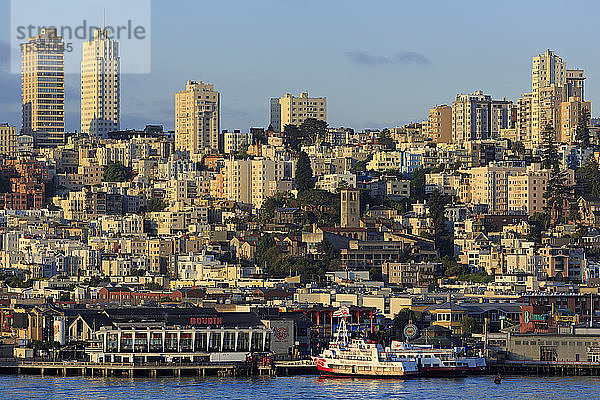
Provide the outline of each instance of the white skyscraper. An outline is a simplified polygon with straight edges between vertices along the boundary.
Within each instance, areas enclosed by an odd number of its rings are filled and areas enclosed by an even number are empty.
[[[106,137],[108,132],[120,130],[120,60],[118,43],[107,36],[108,32],[97,29],[94,34],[94,39],[83,44],[83,55],[81,65],[81,131],[97,137]]]

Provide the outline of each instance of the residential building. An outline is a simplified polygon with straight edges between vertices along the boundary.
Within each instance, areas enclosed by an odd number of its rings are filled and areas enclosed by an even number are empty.
[[[242,147],[252,145],[253,137],[252,133],[246,132],[242,132],[239,130],[234,130],[233,132],[227,131],[223,131],[224,153],[229,154],[233,154],[238,152]]]
[[[525,211],[528,215],[532,215],[538,212],[544,212],[546,201],[544,197],[551,174],[550,170],[541,169],[539,164],[533,164],[528,166],[526,171],[513,175],[508,175],[508,210]]]
[[[57,29],[43,28],[38,36],[30,38],[28,42],[21,45],[22,59],[22,133],[33,136],[35,147],[55,147],[65,143],[65,84],[64,55],[65,47],[62,37],[57,36]]]
[[[427,124],[427,135],[437,143],[448,143],[452,142],[452,107],[447,105],[441,105],[430,109]]]
[[[223,195],[226,199],[245,204],[250,204],[259,209],[266,198],[270,197],[277,193],[290,191],[292,187],[292,173],[295,164],[291,161],[278,161],[261,158],[257,158],[250,160],[238,160],[231,158],[226,161],[221,173],[223,180]]]
[[[214,85],[190,80],[186,84],[186,90],[175,93],[175,150],[188,151],[193,158],[200,158],[199,154],[221,150],[220,141],[220,93],[214,90]]]
[[[492,99],[490,95],[486,95],[481,91],[475,91],[475,94],[464,94],[458,95],[452,105],[452,133],[454,143],[462,144],[466,142],[477,140],[483,140],[497,137],[502,129],[511,128],[513,124],[512,109],[512,102],[505,100],[497,101]]]
[[[309,96],[308,92],[303,92],[300,97],[296,97],[288,93],[284,96],[280,98],[272,98],[270,102],[271,116],[271,125],[274,130],[282,133],[286,125],[293,125],[300,126],[307,118],[312,118],[320,121],[327,122],[327,97],[322,97],[314,98]]]
[[[532,130],[532,93],[524,93],[517,101],[517,110],[516,133],[516,140],[526,143],[530,145]]]
[[[109,132],[120,130],[120,59],[118,42],[109,38],[107,30],[97,29],[94,33],[94,39],[83,43],[83,54],[81,64],[81,132],[91,136],[105,138]]]
[[[8,157],[14,157],[16,154],[16,127],[9,126],[8,123],[0,123],[0,155]]]
[[[588,119],[591,114],[591,101],[584,101],[576,97],[571,97],[566,101],[560,103],[560,125],[558,135],[558,142],[572,144],[576,141],[576,134],[577,126],[581,118],[586,110],[588,114]],[[590,123],[589,118],[586,122],[589,126]]]
[[[515,176],[525,171],[524,167],[516,167],[502,166],[491,162],[489,166],[472,168],[468,171],[470,172],[471,202],[474,204],[488,204],[490,212],[506,212],[509,207],[508,201],[509,185],[509,176]]]

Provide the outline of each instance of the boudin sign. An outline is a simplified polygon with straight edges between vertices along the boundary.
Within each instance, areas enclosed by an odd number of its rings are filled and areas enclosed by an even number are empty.
[[[202,326],[211,325],[222,325],[222,317],[190,317],[190,325],[204,325]]]

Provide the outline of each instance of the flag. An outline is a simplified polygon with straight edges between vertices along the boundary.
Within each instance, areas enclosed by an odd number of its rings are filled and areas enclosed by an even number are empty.
[[[344,306],[342,307],[341,307],[333,313],[333,317],[349,317],[350,315],[348,307]]]

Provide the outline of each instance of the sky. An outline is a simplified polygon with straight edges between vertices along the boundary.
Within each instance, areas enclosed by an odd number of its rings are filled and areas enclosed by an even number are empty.
[[[505,1],[297,0],[146,0],[148,7],[124,7],[129,0],[114,3],[84,0],[79,3],[100,7],[106,3],[108,24],[112,15],[135,20],[143,13],[148,13],[148,62],[144,71],[123,73],[121,79],[121,129],[141,129],[147,124],[163,124],[168,131],[174,127],[174,93],[184,89],[187,80],[210,82],[221,94],[221,128],[230,130],[269,126],[269,98],[308,91],[311,96],[328,98],[328,126],[358,129],[391,127],[425,119],[429,108],[441,104],[450,104],[457,94],[482,90],[494,98],[515,100],[523,93],[531,90],[531,64],[533,56],[552,48],[567,64],[567,68],[584,68],[586,77],[586,99],[592,100],[592,116],[596,98],[600,96],[600,58],[597,23],[600,1]],[[11,41],[14,36],[14,12],[30,12],[25,0],[14,0],[12,6],[10,0],[0,0],[0,121],[21,127],[21,76],[10,72],[10,63],[15,61]],[[79,130],[80,75],[71,71],[66,76],[66,111],[67,131]],[[90,20],[101,22],[103,12],[90,8]],[[122,63],[133,56],[121,47]],[[65,6],[64,14],[72,13],[75,22],[81,16]],[[57,0],[54,4],[72,4],[64,0]]]

